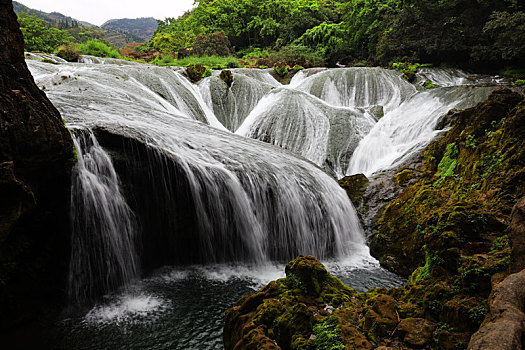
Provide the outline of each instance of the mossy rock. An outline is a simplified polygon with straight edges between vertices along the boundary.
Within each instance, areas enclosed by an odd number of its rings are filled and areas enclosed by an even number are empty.
[[[233,76],[232,72],[229,70],[222,70],[219,76],[220,79],[225,82],[229,89],[232,86],[234,77]]]
[[[367,188],[369,183],[369,179],[363,174],[357,174],[355,175],[347,176],[339,180],[338,181],[339,185],[345,190],[353,203],[355,204],[359,203],[363,195]]]
[[[196,83],[203,79],[204,78],[211,75],[211,70],[205,66],[200,64],[189,64],[184,72],[184,73],[188,78],[191,82]]]
[[[423,347],[432,340],[432,336],[435,328],[435,324],[423,318],[408,318],[400,321],[397,330],[400,334],[404,342],[416,347]]]

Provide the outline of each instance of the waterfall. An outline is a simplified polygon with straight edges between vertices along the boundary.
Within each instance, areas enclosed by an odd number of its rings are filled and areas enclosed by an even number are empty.
[[[74,275],[83,273],[105,287],[108,279],[116,285],[126,281],[124,273],[130,265],[118,265],[135,260],[133,251],[140,252],[140,265],[146,269],[172,264],[238,262],[261,265],[273,261],[288,261],[299,254],[312,254],[322,259],[334,257],[341,259],[350,256],[371,260],[355,211],[346,194],[331,177],[316,165],[283,149],[255,140],[236,135],[213,125],[213,114],[205,103],[206,95],[189,85],[178,72],[170,69],[147,66],[89,65],[68,64],[52,65],[34,61],[28,64],[39,86],[46,85],[46,93],[68,123],[75,130],[93,130],[91,147],[77,141],[82,160],[77,169],[83,170],[86,156],[94,152],[107,161],[105,169],[110,169],[111,160],[126,189],[124,198],[118,193],[112,193],[122,205],[120,211],[138,224],[129,223],[128,227],[141,228],[138,233],[129,232],[125,241],[136,246],[117,250],[124,258],[107,250],[94,249],[92,241],[76,239],[72,251],[85,261],[101,261],[123,276],[109,277],[99,265],[91,266],[78,260],[72,262],[72,284],[77,293],[82,293],[82,278]],[[93,211],[99,198],[91,202],[79,202],[84,188],[90,189],[94,176],[77,176],[74,190],[76,213],[80,203]],[[363,117],[363,111],[345,109],[336,124]],[[261,70],[250,77],[259,84],[272,82],[267,72]],[[332,108],[313,96],[315,107],[327,115]],[[97,240],[106,242],[97,232]],[[250,76],[248,72],[235,73]]]
[[[495,88],[494,86],[488,87],[461,86],[438,88],[416,94],[403,103],[396,109],[386,114],[372,129],[355,150],[346,173],[349,175],[362,173],[369,176],[379,171],[392,168],[400,164],[424,147],[443,130],[435,130],[439,120],[450,110],[456,108],[463,109],[471,107],[486,99]]]
[[[496,87],[486,86],[490,79],[450,71],[426,70],[419,74],[415,86],[402,79],[401,73],[377,68],[311,69],[299,72],[288,87],[281,85],[265,70],[234,69],[233,85],[229,88],[215,74],[194,86],[176,69],[134,64],[122,65],[118,61],[103,60],[97,64],[49,64],[29,59],[28,65],[36,80],[75,132],[79,161],[74,171],[72,216],[74,229],[70,290],[75,301],[103,293],[129,281],[137,275],[139,265],[146,271],[163,265],[234,262],[264,265],[271,261],[286,261],[300,254],[314,254],[320,259],[358,257],[363,261],[372,261],[354,209],[346,194],[332,178],[360,172],[370,175],[398,164],[430,142],[440,131],[435,129],[439,120],[449,109],[470,107],[486,98]],[[426,91],[419,84],[430,76],[443,86]],[[125,190],[120,190],[119,177]]]
[[[274,90],[262,99],[257,106],[250,114],[236,132],[240,135],[264,141],[289,150],[304,157],[321,166],[338,177],[343,176],[352,155],[359,142],[371,129],[375,123],[374,118],[363,109],[337,107],[331,106],[319,99],[303,92],[285,88]]]
[[[99,296],[129,282],[138,275],[138,262],[135,242],[137,231],[135,217],[126,203],[120,189],[119,180],[109,156],[101,147],[92,133],[88,132],[77,132],[74,140],[74,144],[77,151],[78,161],[72,173],[71,213],[72,229],[72,238],[69,285],[69,292],[71,300],[80,303],[91,298]]]

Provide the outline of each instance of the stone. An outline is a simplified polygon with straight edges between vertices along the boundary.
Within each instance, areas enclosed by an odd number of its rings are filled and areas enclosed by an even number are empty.
[[[418,347],[422,347],[426,344],[431,340],[435,325],[431,322],[423,318],[409,318],[401,320],[399,324],[397,329],[403,336],[403,340],[407,343],[414,346]]]
[[[496,285],[489,299],[489,314],[486,320],[488,320],[472,337],[469,343],[468,350],[482,350],[486,349],[497,350],[516,350],[522,348],[522,340],[525,335],[525,269],[520,272],[510,275],[502,282]]]
[[[515,273],[525,269],[525,196],[519,200],[519,201],[513,208],[511,216],[510,234],[511,250],[511,272]]]
[[[371,107],[369,111],[376,120],[377,120],[381,119],[384,115],[384,110],[383,106],[379,105],[375,105]]]

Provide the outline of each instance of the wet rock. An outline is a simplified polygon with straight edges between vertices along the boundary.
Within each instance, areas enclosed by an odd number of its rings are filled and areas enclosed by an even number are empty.
[[[511,271],[515,273],[525,269],[525,196],[514,206],[511,216],[510,234],[511,248],[512,246],[511,255]]]
[[[368,185],[369,181],[365,175],[361,174],[347,176],[337,181],[339,185],[344,188],[354,205],[356,205],[360,203],[363,195]]]
[[[389,337],[397,326],[399,321],[396,309],[396,301],[391,297],[387,295],[381,295],[369,301],[372,306],[372,308],[368,310],[364,317],[363,328],[373,340],[378,338],[376,337]]]
[[[312,256],[300,256],[286,265],[286,277],[272,282],[257,292],[242,298],[230,309],[226,311],[225,323],[223,335],[225,349],[268,348],[275,346],[282,349],[298,349],[315,344],[314,325],[330,319],[334,322],[349,315],[338,315],[343,306],[348,304],[357,293],[352,289],[344,285],[336,278],[329,274],[324,266]],[[368,344],[366,337],[354,327],[344,328],[344,333],[354,344]],[[350,312],[351,317],[355,316]]]
[[[525,335],[525,269],[520,272],[513,274],[497,285],[494,289],[489,300],[489,313],[486,319],[486,322],[472,337],[469,344],[468,349],[473,350],[482,350],[486,349],[497,350],[513,350],[522,348],[522,340]]]
[[[377,120],[381,119],[384,115],[384,110],[383,106],[379,105],[377,105],[370,107],[370,110],[369,110],[373,117]]]
[[[431,340],[435,325],[431,322],[423,318],[408,318],[402,320],[399,324],[397,329],[402,335],[404,341],[409,344],[418,347],[422,347],[426,344]]]

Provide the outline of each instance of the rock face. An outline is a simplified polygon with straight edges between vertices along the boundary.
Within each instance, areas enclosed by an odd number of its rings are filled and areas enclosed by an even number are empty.
[[[522,349],[522,341],[525,335],[525,269],[520,272],[513,274],[508,277],[494,288],[490,298],[490,310],[487,318],[488,322],[475,333],[472,337],[468,347],[469,350],[483,350],[487,349],[496,350],[517,350]]]
[[[525,196],[514,206],[512,213],[510,240],[512,248],[511,253],[511,271],[515,273],[525,269]]]
[[[73,147],[71,138],[58,112],[36,85],[24,61],[23,40],[10,0],[0,0],[0,203],[0,308],[2,312],[0,319],[0,329],[5,329],[7,325],[14,327],[21,321],[31,321],[32,317],[38,317],[38,311],[42,311],[41,305],[52,303],[62,296],[69,249],[68,230],[69,225],[67,212],[70,182],[70,170],[73,158]]]

